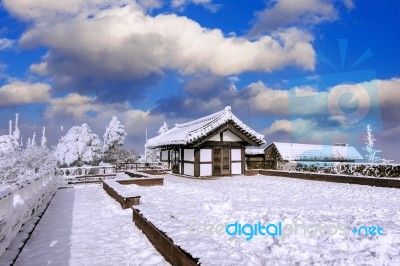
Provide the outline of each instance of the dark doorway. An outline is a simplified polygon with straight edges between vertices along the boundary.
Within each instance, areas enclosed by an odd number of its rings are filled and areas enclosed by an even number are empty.
[[[180,159],[179,150],[171,150],[170,154],[171,158],[171,168],[172,172],[176,174],[181,174],[179,173]]]

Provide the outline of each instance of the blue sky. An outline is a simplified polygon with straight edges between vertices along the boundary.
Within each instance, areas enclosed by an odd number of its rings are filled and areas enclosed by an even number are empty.
[[[50,144],[54,145],[70,126],[87,122],[100,137],[112,115],[117,115],[128,131],[127,148],[143,149],[145,129],[152,137],[164,121],[171,125],[212,113],[230,105],[237,116],[264,135],[267,142],[282,141],[329,144],[337,142],[347,142],[361,150],[366,125],[371,123],[376,139],[376,147],[382,149],[382,157],[400,162],[396,149],[399,145],[400,94],[396,91],[400,86],[399,19],[400,3],[396,1],[318,0],[295,1],[291,0],[256,1],[178,0],[167,1],[153,0],[128,1],[102,0],[42,1],[26,0],[3,0],[0,11],[0,122],[0,134],[8,134],[8,121],[19,112],[22,134],[25,139],[46,126]]]

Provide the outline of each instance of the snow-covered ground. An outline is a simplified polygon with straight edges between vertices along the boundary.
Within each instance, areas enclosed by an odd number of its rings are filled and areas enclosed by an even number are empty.
[[[194,256],[199,258],[203,265],[291,265],[297,264],[302,265],[400,265],[400,190],[396,189],[292,179],[293,178],[259,176],[249,177],[243,176],[222,178],[215,180],[198,180],[166,175],[164,186],[144,187],[133,185],[127,185],[141,196],[141,203],[138,207],[145,216],[179,245]],[[313,227],[304,237],[304,230],[299,230],[297,235],[281,236],[274,237],[258,235],[247,241],[245,236],[229,236],[224,232],[225,226],[237,221],[242,224],[248,223],[256,224],[260,221],[264,225],[281,222],[285,225],[292,225],[296,223],[301,225],[336,226],[338,233],[330,235],[323,231],[313,234]],[[358,235],[350,231],[364,225],[368,227],[380,226],[383,230],[384,235],[368,236]]]
[[[60,189],[55,196],[45,214],[37,226],[17,260],[16,265],[86,265],[168,265],[162,256],[158,253],[145,236],[132,222],[132,210],[122,210],[119,204],[106,194],[100,185],[77,185],[72,188]]]

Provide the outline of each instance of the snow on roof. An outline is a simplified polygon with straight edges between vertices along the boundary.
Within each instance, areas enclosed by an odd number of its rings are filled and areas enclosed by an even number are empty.
[[[294,161],[324,161],[329,160],[335,161],[358,160],[364,159],[361,155],[355,148],[351,146],[323,145],[303,144],[293,143],[284,143],[274,142],[274,144],[281,156],[283,160]]]
[[[247,148],[246,148],[245,150],[245,154],[250,155],[264,155],[264,149]]]
[[[225,124],[229,121],[233,123],[235,127],[259,145],[265,144],[264,136],[256,132],[239,120],[231,111],[230,106],[226,106],[222,111],[200,118],[193,121],[181,124],[176,124],[175,127],[165,132],[160,135],[148,140],[146,145],[150,148],[154,148],[162,146],[177,145],[184,145],[191,144],[203,138],[219,127]]]

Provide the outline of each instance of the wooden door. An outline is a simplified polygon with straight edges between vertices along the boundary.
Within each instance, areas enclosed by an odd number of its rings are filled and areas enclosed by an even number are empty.
[[[230,167],[230,149],[222,149],[218,148],[213,150],[213,175],[216,176],[226,175],[230,175],[231,172]]]
[[[213,175],[216,176],[220,176],[221,174],[221,149],[214,149],[213,152]]]
[[[222,159],[221,163],[222,167],[222,175],[230,175],[230,149],[222,149]]]
[[[179,171],[180,158],[179,155],[179,150],[171,150],[170,154],[171,156],[171,164],[172,172],[176,174],[180,174]]]

